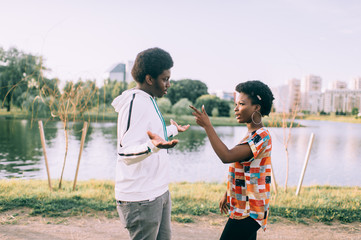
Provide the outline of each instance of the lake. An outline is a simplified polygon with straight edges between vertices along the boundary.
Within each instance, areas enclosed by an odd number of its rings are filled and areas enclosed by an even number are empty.
[[[296,186],[302,169],[310,136],[314,132],[315,137],[306,173],[303,181],[303,185],[361,186],[361,178],[359,173],[361,165],[361,124],[318,121],[298,121],[306,127],[295,128],[291,129],[291,138],[289,144],[289,186]],[[38,126],[38,123],[27,120],[10,120],[0,117],[0,179],[16,178],[29,179],[47,179],[45,165]],[[197,126],[192,126],[187,132],[178,134],[176,138],[180,140],[178,145],[173,149],[169,150],[171,165],[170,174],[172,182],[190,181],[221,182],[226,181],[228,165],[222,163],[214,153],[203,129]],[[115,175],[116,149],[116,123],[110,122],[90,123],[84,147],[78,176],[78,180],[99,179],[106,179],[113,180]],[[51,178],[59,180],[64,159],[65,147],[65,137],[61,122],[49,121],[44,123],[46,146]],[[283,142],[283,128],[269,128],[273,141],[272,162],[277,183],[283,186],[285,181],[286,159]],[[71,123],[69,133],[69,144],[68,155],[64,173],[64,180],[74,180],[80,145],[82,123]],[[246,134],[246,127],[240,126],[238,127],[215,127],[216,131],[227,146],[232,147]]]

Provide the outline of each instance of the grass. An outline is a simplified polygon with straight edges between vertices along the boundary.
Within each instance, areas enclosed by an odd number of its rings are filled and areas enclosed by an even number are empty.
[[[114,185],[112,181],[92,180],[79,182],[76,191],[72,191],[72,182],[64,182],[62,189],[54,189],[50,192],[46,180],[22,180],[12,179],[10,180],[0,180],[0,212],[25,208],[30,209],[30,215],[49,217],[83,216],[89,214],[103,214],[110,218],[117,217],[116,207],[114,199]],[[356,222],[361,222],[361,187],[344,187],[314,186],[303,188],[299,197],[294,196],[295,188],[289,188],[287,194],[280,189],[278,195],[272,195],[270,210],[270,223],[274,222],[284,218],[298,222],[317,221],[325,223],[330,223],[335,220],[345,223]],[[194,216],[204,216],[211,213],[219,214],[218,201],[225,191],[226,185],[213,183],[171,183],[170,188],[172,199],[172,220],[180,222],[194,222]]]
[[[303,187],[298,197],[295,196],[295,188],[291,188],[287,193],[281,191],[278,195],[273,195],[271,201],[271,216],[287,218],[293,220],[302,222],[303,219],[310,219],[326,223],[331,223],[334,219],[344,223],[357,222],[361,222],[361,187],[343,187],[321,186],[313,186],[311,187]]]
[[[37,215],[53,217],[61,217],[81,215],[93,211],[99,211],[107,213],[111,213],[114,212],[115,206],[112,196],[114,187],[110,181],[94,181],[80,182],[77,186],[77,191],[72,191],[72,182],[65,182],[64,187],[60,189],[55,188],[50,192],[46,181],[36,180],[0,180],[0,212],[10,210],[21,208],[30,208],[31,210],[30,215]]]
[[[4,108],[0,108],[0,117],[3,117],[13,119],[27,119],[29,114],[28,113],[17,108],[12,109],[10,112],[6,112],[8,111]]]
[[[328,121],[339,122],[356,123],[361,123],[361,117],[357,118],[354,116],[345,116],[327,115],[307,115],[301,118],[302,119],[307,120],[311,120]]]

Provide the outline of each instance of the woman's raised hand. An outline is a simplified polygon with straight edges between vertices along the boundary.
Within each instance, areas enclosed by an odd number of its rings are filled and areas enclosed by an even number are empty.
[[[202,112],[201,112],[193,106],[191,104],[189,107],[195,111],[191,114],[195,116],[197,124],[204,128],[212,125],[208,116],[208,115],[205,110],[204,105],[202,107]]]

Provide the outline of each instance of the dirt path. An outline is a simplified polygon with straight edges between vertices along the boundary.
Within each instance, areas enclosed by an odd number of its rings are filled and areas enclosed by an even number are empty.
[[[0,214],[0,239],[3,240],[41,240],[50,240],[87,239],[94,240],[98,239],[105,240],[111,239],[124,240],[129,239],[126,230],[121,227],[120,223],[117,218],[110,219],[103,217],[88,217],[55,218],[29,217],[25,212],[13,211]],[[285,221],[269,225],[267,232],[258,231],[258,239],[288,239],[292,240],[317,239],[325,239],[330,240],[337,239],[361,239],[361,223],[344,224],[334,223],[331,225],[327,225],[320,223],[313,223],[308,225]],[[197,218],[195,223],[185,224],[172,222],[173,240],[186,240],[190,239],[201,240],[218,240],[226,219],[217,215]]]

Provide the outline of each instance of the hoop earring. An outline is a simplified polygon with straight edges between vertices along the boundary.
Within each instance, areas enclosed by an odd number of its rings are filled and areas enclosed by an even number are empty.
[[[256,111],[252,113],[251,118],[253,123],[257,125],[261,124],[262,122],[262,116],[260,112],[258,111]],[[254,118],[254,113],[256,113],[256,112],[260,115],[261,119],[260,122],[256,123],[253,118]]]

